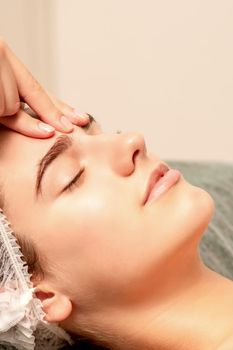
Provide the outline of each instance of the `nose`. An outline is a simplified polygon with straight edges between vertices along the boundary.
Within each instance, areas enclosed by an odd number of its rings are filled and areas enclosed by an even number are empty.
[[[126,132],[119,135],[114,135],[114,140],[112,141],[112,145],[111,154],[109,154],[112,168],[119,174],[122,176],[128,176],[134,172],[137,162],[146,157],[147,150],[144,137],[141,133],[135,132]]]
[[[98,133],[95,135],[84,136],[83,143],[78,136],[77,139],[82,146],[82,152],[84,164],[92,164],[97,167],[98,170],[102,171],[105,167],[105,165],[120,176],[128,176],[134,172],[135,168],[139,163],[147,158],[147,150],[144,137],[140,132],[125,132],[118,134]]]

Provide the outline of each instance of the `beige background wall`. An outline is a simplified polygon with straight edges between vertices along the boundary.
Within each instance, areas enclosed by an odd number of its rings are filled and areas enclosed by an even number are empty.
[[[17,54],[27,65],[42,84],[62,98],[77,107],[94,115],[100,122],[106,132],[133,130],[140,130],[145,136],[147,146],[163,159],[206,160],[233,161],[233,0],[169,0],[165,1],[151,0],[39,0],[0,0],[0,34],[6,39]]]

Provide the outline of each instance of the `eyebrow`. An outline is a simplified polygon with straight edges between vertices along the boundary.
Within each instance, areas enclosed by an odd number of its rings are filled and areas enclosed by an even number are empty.
[[[59,156],[69,149],[73,144],[73,139],[67,135],[62,135],[57,138],[55,142],[45,155],[38,163],[38,167],[37,171],[36,180],[35,190],[36,198],[38,198],[39,194],[42,194],[42,190],[41,187],[43,177],[49,165]],[[89,117],[89,123],[83,126],[81,126],[81,129],[85,131],[86,133],[94,122],[98,126],[98,124],[97,120],[90,114],[88,112],[87,114]]]
[[[42,159],[39,161],[38,166],[36,178],[36,184],[35,189],[36,197],[38,197],[42,192],[41,186],[43,177],[48,167],[55,159],[66,151],[73,145],[73,141],[72,138],[66,135],[62,135],[57,138],[55,142]]]

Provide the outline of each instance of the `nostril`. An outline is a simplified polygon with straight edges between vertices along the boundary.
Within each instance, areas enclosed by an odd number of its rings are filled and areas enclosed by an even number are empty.
[[[139,150],[136,150],[133,155],[133,162],[135,165],[135,159],[137,155],[139,152]]]

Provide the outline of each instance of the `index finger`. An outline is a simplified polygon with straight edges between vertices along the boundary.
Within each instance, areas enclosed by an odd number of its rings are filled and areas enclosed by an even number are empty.
[[[42,120],[49,124],[53,126],[58,130],[64,132],[70,131],[74,128],[71,123],[63,123],[64,119],[64,115],[61,121],[62,114],[59,110],[53,103],[45,91],[42,87],[26,67],[14,54],[10,48],[6,44],[6,50],[5,52],[15,76],[19,94],[22,99],[31,107]]]

